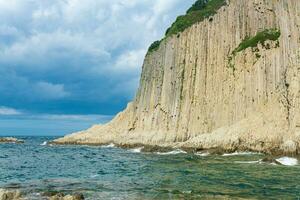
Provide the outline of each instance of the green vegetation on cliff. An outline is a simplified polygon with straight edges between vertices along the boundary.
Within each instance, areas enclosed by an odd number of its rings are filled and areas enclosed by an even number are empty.
[[[279,38],[281,34],[280,30],[276,29],[266,29],[266,30],[259,32],[253,37],[246,37],[233,52],[233,54],[235,54],[246,49],[250,47],[257,47],[259,43],[260,44],[264,46],[265,46],[265,42],[268,40],[274,41],[278,41]]]
[[[151,44],[148,50],[148,52],[156,51],[159,47],[161,42],[161,39],[160,41],[156,41]]]
[[[217,13],[217,12],[222,6],[226,5],[226,0],[197,0],[190,9],[189,8],[185,15],[179,16],[176,20],[172,25],[166,32],[166,36],[169,36],[183,31],[187,28],[198,22],[200,22],[209,17],[212,16]]]
[[[217,13],[217,12],[222,6],[226,5],[226,0],[197,0],[192,6],[192,7],[187,10],[186,14],[181,16],[177,17],[176,21],[172,24],[170,28],[167,29],[164,39],[170,36],[181,32],[190,27],[194,24],[212,16]],[[153,42],[150,46],[148,50],[148,52],[152,52],[157,50],[158,49],[160,44],[163,39],[162,40]]]
[[[235,67],[233,63],[233,61],[237,53],[242,51],[248,48],[253,48],[252,51],[255,52],[256,52],[255,55],[258,60],[261,56],[257,51],[259,51],[257,47],[260,44],[267,49],[270,48],[269,46],[264,43],[267,41],[276,41],[276,47],[280,46],[279,45],[279,38],[281,35],[281,34],[280,30],[274,28],[272,29],[266,29],[262,31],[257,33],[255,36],[251,37],[247,37],[239,44],[237,48],[236,47],[228,57],[229,67],[233,69],[233,71],[235,71]]]

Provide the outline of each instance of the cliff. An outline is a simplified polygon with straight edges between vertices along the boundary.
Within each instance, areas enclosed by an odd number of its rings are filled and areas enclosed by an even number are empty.
[[[229,0],[215,10],[182,30],[175,30],[173,25],[163,40],[154,44],[145,57],[139,88],[134,100],[108,124],[94,126],[88,130],[66,136],[54,142],[60,144],[101,144],[114,143],[120,145],[151,145],[181,147],[200,149],[220,148],[229,151],[245,150],[258,151],[269,153],[297,153],[300,147],[300,13],[300,1],[290,0]]]

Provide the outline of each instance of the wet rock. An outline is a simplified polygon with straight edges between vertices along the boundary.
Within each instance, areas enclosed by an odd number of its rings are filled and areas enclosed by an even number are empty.
[[[270,163],[272,163],[280,165],[282,164],[275,159],[277,158],[271,157],[266,157],[262,159],[261,162]]]
[[[22,200],[21,196],[21,192],[18,190],[12,190],[0,189],[0,200]]]
[[[62,193],[60,193],[56,194],[56,195],[49,198],[49,200],[83,200],[85,199],[83,194],[76,194],[70,195],[66,195]]]

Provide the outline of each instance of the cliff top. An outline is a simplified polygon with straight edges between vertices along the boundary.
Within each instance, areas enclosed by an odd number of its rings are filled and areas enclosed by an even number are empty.
[[[182,32],[193,25],[194,24],[202,21],[216,14],[217,12],[222,6],[227,5],[226,0],[197,0],[187,11],[185,15],[178,16],[174,23],[167,30],[165,34],[165,37],[161,40],[153,42],[150,46],[147,52],[151,52],[156,50],[159,48],[160,44],[164,39],[168,37],[179,33]]]

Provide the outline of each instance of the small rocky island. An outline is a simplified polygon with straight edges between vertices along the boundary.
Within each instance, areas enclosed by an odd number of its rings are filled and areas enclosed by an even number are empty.
[[[0,144],[3,143],[14,143],[19,144],[24,143],[24,140],[16,139],[18,138],[8,137],[3,137],[1,138],[0,139]]]

